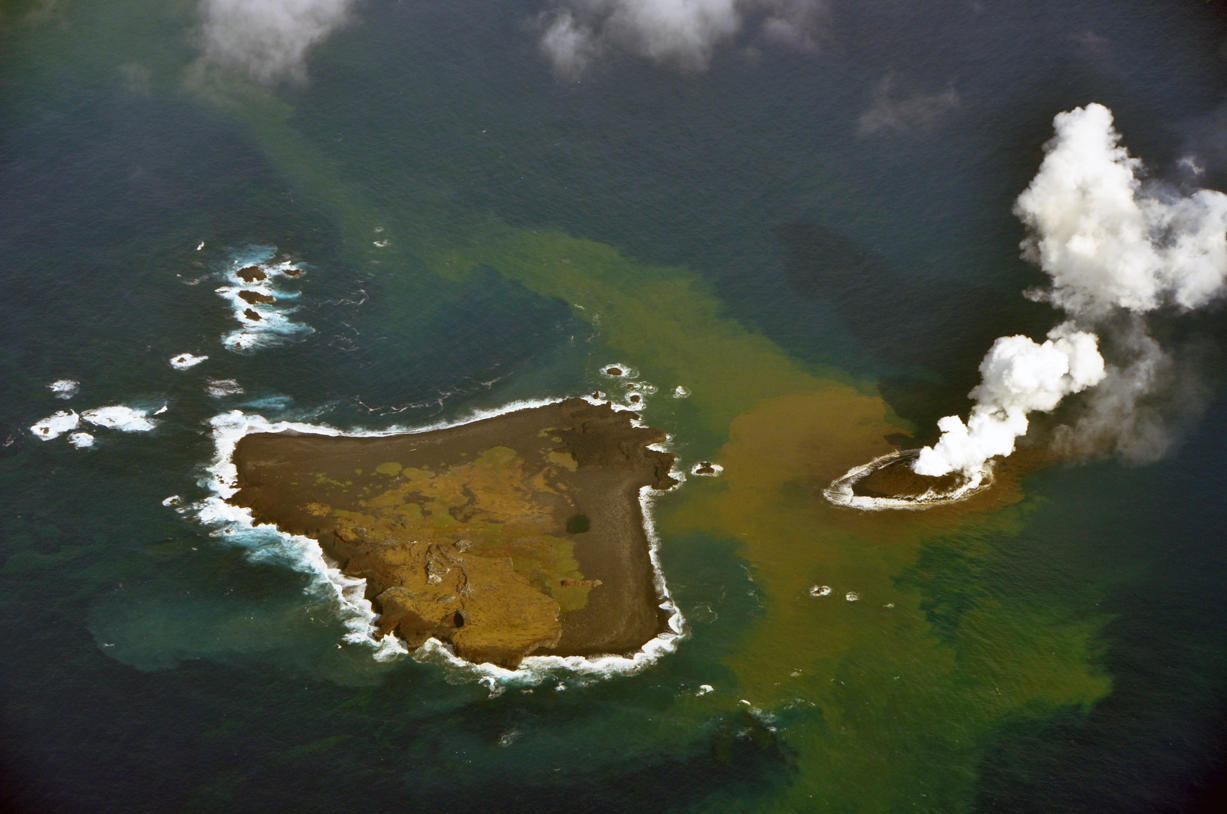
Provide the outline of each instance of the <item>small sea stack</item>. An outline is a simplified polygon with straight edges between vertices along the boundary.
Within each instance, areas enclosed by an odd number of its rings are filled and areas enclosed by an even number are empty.
[[[236,276],[244,282],[249,284],[263,281],[267,279],[267,275],[258,265],[250,265],[240,269],[236,272]]]
[[[239,298],[252,305],[259,304],[271,304],[275,302],[275,298],[271,295],[257,291],[247,290],[241,290],[236,294]]]

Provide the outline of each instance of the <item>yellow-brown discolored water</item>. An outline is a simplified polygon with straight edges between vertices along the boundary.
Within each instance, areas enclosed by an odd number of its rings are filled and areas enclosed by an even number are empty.
[[[672,434],[684,457],[711,458],[725,467],[720,479],[699,479],[657,504],[662,543],[691,532],[733,539],[752,576],[762,609],[723,659],[736,685],[714,696],[680,700],[656,737],[684,739],[717,710],[759,710],[762,716],[801,715],[805,722],[781,733],[797,775],[769,809],[891,811],[914,807],[947,811],[970,808],[985,747],[996,730],[1014,717],[1072,709],[1083,714],[1110,691],[1111,681],[1100,669],[1097,637],[1104,618],[1068,618],[1024,592],[995,595],[983,573],[995,551],[1020,529],[1028,511],[1016,474],[999,472],[994,487],[964,502],[919,513],[863,513],[831,506],[820,494],[835,476],[894,448],[885,438],[911,429],[891,411],[872,383],[801,363],[762,335],[729,318],[709,286],[686,268],[642,263],[605,244],[553,230],[514,227],[492,216],[460,212],[445,233],[418,230],[408,218],[398,234],[434,274],[459,281],[478,268],[489,268],[543,296],[561,299],[597,330],[602,347],[665,392],[681,384],[691,393],[683,402],[652,399],[642,409],[649,421]],[[365,251],[357,225],[390,220],[329,168],[329,161],[280,118],[233,98],[228,103],[285,176],[322,196],[357,254]],[[810,596],[812,587],[830,586],[827,596]]]
[[[973,524],[977,532],[962,536],[961,556],[977,557],[976,543],[989,533],[1008,536],[1020,518],[1018,509],[1001,509],[1020,497],[1007,486],[994,493],[997,512],[985,515],[985,500],[929,512],[862,512],[834,507],[821,498],[821,489],[851,461],[883,452],[883,434],[897,431],[880,400],[828,382],[809,394],[765,400],[732,422],[729,440],[718,457],[725,467],[722,483],[696,484],[664,518],[665,533],[702,529],[714,534],[735,532],[765,602],[764,614],[739,643],[729,661],[745,699],[763,710],[814,706],[825,725],[790,743],[801,751],[804,778],[788,792],[789,805],[846,805],[859,794],[858,810],[897,811],[917,795],[931,794],[934,799],[970,799],[980,734],[1012,713],[1033,705],[1086,708],[1109,690],[1110,682],[1093,665],[1095,623],[1060,619],[1026,603],[983,602],[960,618],[957,637],[937,636],[925,611],[926,596],[901,580],[928,545]],[[932,742],[944,743],[941,764],[914,763],[933,756]],[[830,587],[828,596],[812,596],[812,588]],[[892,783],[874,783],[874,777],[891,777]]]
[[[725,469],[720,479],[695,481],[661,505],[660,529],[665,539],[697,531],[735,537],[762,597],[763,613],[731,650],[727,665],[737,677],[737,700],[768,712],[799,708],[814,710],[824,725],[807,727],[786,740],[798,753],[799,778],[779,803],[789,811],[820,803],[834,810],[894,811],[922,797],[970,802],[985,734],[1022,709],[1087,709],[1111,688],[1095,661],[1098,619],[1064,619],[1025,597],[978,597],[959,613],[953,631],[935,633],[933,602],[917,564],[934,550],[969,562],[966,591],[977,592],[976,563],[987,556],[993,541],[1016,532],[1026,509],[1008,508],[1023,498],[1016,475],[1004,471],[993,488],[965,502],[924,512],[859,512],[830,505],[821,490],[850,467],[893,449],[885,437],[907,429],[872,388],[829,371],[806,370],[761,336],[722,316],[715,300],[685,270],[638,265],[608,247],[556,233],[507,231],[500,243],[486,235],[480,250],[448,253],[443,264],[449,272],[486,262],[538,291],[572,301],[583,315],[599,315],[604,342],[658,383],[685,382],[701,428],[726,440],[714,457]],[[811,587],[831,586],[828,597],[812,597]]]

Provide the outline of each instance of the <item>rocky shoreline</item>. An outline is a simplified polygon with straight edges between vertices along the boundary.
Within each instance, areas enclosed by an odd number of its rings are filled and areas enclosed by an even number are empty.
[[[462,659],[514,667],[526,655],[628,654],[667,629],[639,500],[641,488],[669,489],[674,457],[648,447],[665,439],[661,431],[632,424],[636,414],[574,398],[439,430],[387,436],[331,436],[297,433],[250,433],[239,440],[233,454],[239,487],[229,502],[251,509],[257,522],[272,523],[285,531],[313,537],[346,574],[365,579],[381,633],[395,633],[412,649],[432,636],[448,644]]]

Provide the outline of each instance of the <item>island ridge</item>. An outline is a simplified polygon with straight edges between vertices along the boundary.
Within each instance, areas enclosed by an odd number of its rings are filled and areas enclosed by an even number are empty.
[[[668,627],[639,499],[641,488],[667,489],[677,482],[669,475],[675,456],[648,447],[666,438],[660,430],[634,425],[635,413],[573,398],[438,430],[383,436],[332,436],[292,432],[248,434],[239,440],[233,453],[238,489],[229,501],[251,509],[256,520],[314,538],[347,575],[364,578],[381,634],[394,633],[412,649],[435,636],[466,660],[514,667],[527,654],[576,655],[623,654],[635,651]]]

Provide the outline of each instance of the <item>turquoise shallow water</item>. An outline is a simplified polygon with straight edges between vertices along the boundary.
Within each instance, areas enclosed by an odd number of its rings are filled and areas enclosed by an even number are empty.
[[[928,432],[935,417],[963,408],[981,353],[999,333],[1046,331],[1054,313],[1018,295],[1042,276],[1018,258],[1013,199],[1035,173],[1055,112],[1096,99],[1112,107],[1127,146],[1175,184],[1183,155],[1199,156],[1204,187],[1227,188],[1223,135],[1227,26],[1221,5],[1200,3],[830,4],[816,53],[726,45],[704,73],[684,73],[614,53],[577,84],[556,79],[540,56],[531,23],[542,3],[357,3],[351,21],[310,53],[307,83],[261,88],[236,75],[198,76],[198,3],[78,2],[0,5],[0,363],[7,397],[0,411],[0,637],[0,760],[7,802],[27,811],[402,809],[452,811],[1166,811],[1215,810],[1227,755],[1222,472],[1221,309],[1161,326],[1203,386],[1206,404],[1168,458],[1144,467],[1106,460],[1031,474],[1012,503],[949,521],[920,517],[858,525],[819,505],[824,467],[860,463],[885,433]],[[429,424],[515,401],[610,387],[597,368],[616,359],[661,389],[645,411],[686,463],[712,456],[726,464],[726,478],[690,484],[658,505],[662,567],[690,627],[678,651],[638,675],[595,681],[570,675],[494,690],[440,664],[373,660],[370,649],[345,643],[346,615],[296,559],[265,538],[223,539],[161,501],[202,499],[210,417],[225,409],[371,429]],[[307,272],[278,284],[303,331],[249,354],[221,345],[240,323],[216,290],[235,261],[272,246]],[[60,408],[168,405],[152,433],[97,430],[93,450],[34,438],[26,428]],[[897,101],[955,92],[936,117],[866,133],[860,122],[889,78]],[[45,385],[64,376],[81,382],[72,402],[57,401]],[[210,356],[201,366],[175,372],[166,360],[182,351]],[[209,396],[208,379],[235,379],[243,394]],[[835,598],[816,601],[805,589],[829,582]]]

